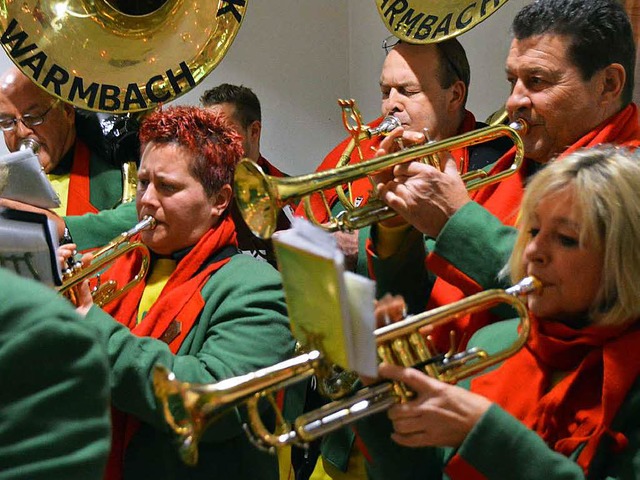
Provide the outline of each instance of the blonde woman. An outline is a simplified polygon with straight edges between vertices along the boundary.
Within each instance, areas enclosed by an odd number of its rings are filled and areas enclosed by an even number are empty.
[[[532,319],[532,332],[524,348],[493,371],[472,379],[469,390],[441,383],[415,369],[381,365],[380,376],[401,381],[417,392],[414,400],[390,408],[387,419],[381,414],[358,425],[372,459],[368,466],[371,478],[392,478],[510,479],[637,478],[640,472],[640,384],[637,377],[640,370],[640,254],[640,166],[634,154],[611,147],[601,147],[572,154],[540,171],[527,188],[522,206],[518,238],[509,265],[514,283],[529,274],[538,277],[544,286],[540,293],[530,295],[527,300]],[[477,342],[497,348],[501,342],[510,343],[515,333],[515,322],[507,321],[488,326],[476,335]]]

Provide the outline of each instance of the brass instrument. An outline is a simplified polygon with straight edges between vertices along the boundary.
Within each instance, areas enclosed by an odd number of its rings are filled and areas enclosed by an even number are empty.
[[[124,0],[78,0],[61,2],[54,0],[0,0],[0,29],[2,33],[2,46],[16,66],[44,90],[65,102],[86,110],[117,113],[151,110],[186,93],[202,81],[221,61],[233,42],[245,16],[248,1],[237,2],[219,1],[198,2],[175,0],[152,0],[145,2],[131,2]]]
[[[269,238],[275,230],[278,211],[290,201],[303,197],[305,204],[309,202],[308,195],[314,192],[326,190],[369,175],[375,174],[395,165],[436,155],[443,152],[491,141],[501,136],[507,136],[512,140],[516,149],[515,159],[511,167],[490,177],[483,171],[472,171],[462,176],[468,192],[500,181],[514,174],[521,166],[524,156],[524,146],[519,133],[526,132],[527,124],[522,120],[518,120],[508,125],[493,125],[435,142],[413,147],[347,166],[295,177],[281,178],[266,175],[259,166],[245,157],[237,166],[234,178],[234,188],[237,205],[245,221],[253,233],[262,238]],[[355,230],[393,216],[395,212],[379,200],[370,199],[367,204],[356,209],[346,210],[321,226],[327,231]]]
[[[489,2],[478,2],[474,0],[407,0],[391,2],[387,0],[376,0],[378,11],[383,22],[389,31],[395,36],[408,43],[422,44],[439,42],[459,35],[467,31],[483,21],[505,4],[509,0],[500,0]]]
[[[174,374],[161,366],[156,366],[154,372],[154,387],[156,395],[162,404],[167,422],[178,436],[180,453],[185,462],[193,464],[197,461],[197,444],[204,430],[232,407],[246,404],[250,424],[244,428],[257,446],[270,450],[291,444],[303,445],[354,421],[385,409],[414,395],[401,384],[386,382],[360,390],[353,396],[333,402],[297,418],[292,429],[283,418],[272,397],[273,392],[314,375],[321,377],[330,372],[319,351],[315,350],[294,358],[243,376],[228,379],[212,384],[191,384],[177,380]],[[539,290],[542,286],[536,278],[528,277],[509,289],[495,289],[484,291],[454,303],[406,318],[399,322],[377,329],[375,335],[379,357],[385,362],[420,368],[428,375],[448,383],[454,383],[502,361],[517,352],[526,342],[531,327],[525,303],[518,297]],[[491,354],[479,348],[443,354],[435,354],[420,332],[422,328],[440,326],[466,315],[491,308],[500,303],[512,306],[520,317],[520,328],[517,339],[507,349]],[[265,426],[260,416],[258,402],[263,398],[269,400],[274,407],[281,434],[272,433]],[[173,412],[177,403],[182,417],[177,420]]]
[[[94,303],[101,307],[121,296],[144,279],[149,268],[150,260],[150,254],[148,249],[142,242],[130,242],[131,237],[142,231],[155,229],[156,221],[152,216],[147,216],[131,229],[123,233],[94,253],[94,257],[90,264],[85,267],[79,262],[75,263],[63,273],[63,284],[58,288],[58,292],[69,297],[75,304],[75,287],[85,280],[96,277],[98,285],[93,288],[92,295]],[[120,286],[113,280],[100,284],[99,275],[121,256],[132,251],[138,251],[142,258],[141,265],[139,271],[127,284]]]

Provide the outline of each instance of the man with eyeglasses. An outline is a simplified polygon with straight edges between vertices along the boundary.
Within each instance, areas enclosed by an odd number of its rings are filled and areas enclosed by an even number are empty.
[[[6,145],[10,152],[18,150],[23,139],[34,139],[40,147],[37,153],[39,160],[61,201],[61,206],[52,213],[48,212],[49,216],[55,220],[61,234],[65,231],[65,223],[61,216],[70,216],[72,224],[75,219],[81,219],[74,227],[80,237],[87,235],[94,225],[85,223],[84,214],[95,214],[102,210],[111,209],[121,201],[123,185],[120,160],[130,160],[132,155],[137,158],[137,151],[124,159],[116,159],[106,140],[97,114],[79,112],[71,105],[55,99],[33,82],[16,67],[12,67],[0,74],[0,128],[3,132]],[[114,231],[124,231],[130,227],[131,222],[135,223],[135,215],[132,209],[124,208],[124,215],[111,217],[110,224],[106,229],[109,234]],[[34,207],[2,199],[1,204],[19,209],[34,210]]]
[[[387,53],[382,68],[380,79],[382,116],[371,123],[371,127],[377,127],[385,115],[393,115],[405,130],[424,133],[433,142],[484,127],[465,107],[470,79],[470,69],[464,48],[456,38],[435,44],[417,45],[400,42],[394,36],[383,41],[383,47]],[[353,446],[355,437],[349,428],[323,438],[321,447],[322,463],[317,465],[311,480],[325,479],[319,471],[322,467],[330,478],[351,479],[366,478],[362,458]],[[458,149],[452,152],[459,174],[482,168],[494,162],[512,146],[511,142],[502,138],[494,141],[468,148]],[[365,247],[371,229],[367,227],[354,233],[338,232],[334,234],[346,258],[347,267],[363,275],[369,275]],[[351,183],[351,193],[355,205],[363,205],[368,201],[372,185],[367,177]],[[351,139],[349,137],[331,151],[316,171],[321,171],[335,167]],[[319,194],[315,194],[311,199],[313,211],[320,222],[328,221],[328,213]],[[372,158],[379,147],[381,138],[360,142],[363,161]],[[333,190],[325,191],[328,203],[334,214],[344,209]],[[311,404],[318,400],[314,392],[308,392],[307,408],[314,408]],[[360,158],[354,149],[351,155],[351,162],[359,162]],[[296,211],[297,215],[306,216],[302,204]]]
[[[457,39],[452,39],[435,44],[415,45],[401,42],[394,36],[385,39],[382,46],[387,53],[382,68],[380,79],[382,116],[372,122],[371,127],[377,127],[385,115],[394,115],[405,130],[425,133],[432,142],[483,127],[465,107],[470,80],[470,68],[464,49]],[[458,171],[462,173],[484,167],[496,161],[510,146],[510,141],[499,140],[454,152]],[[369,231],[368,227],[357,233],[335,233],[337,240],[346,257],[347,265],[358,273],[369,275],[364,247]],[[351,193],[355,205],[364,205],[368,199],[373,186],[367,177],[351,183]],[[334,168],[351,139],[347,138],[330,152],[317,169],[321,171]],[[311,199],[312,210],[320,222],[327,221],[329,217],[320,194],[314,194]],[[361,142],[362,159],[367,160],[373,157],[381,141],[379,137]],[[344,209],[334,191],[326,191],[325,196],[334,214]],[[360,161],[355,148],[350,159],[351,164]],[[307,216],[301,204],[296,211],[296,215]]]

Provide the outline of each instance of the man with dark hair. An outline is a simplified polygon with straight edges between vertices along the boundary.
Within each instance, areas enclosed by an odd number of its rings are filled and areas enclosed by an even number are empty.
[[[394,43],[390,45],[388,39],[383,42],[383,47],[387,52],[380,78],[382,116],[371,123],[371,127],[378,126],[384,116],[392,115],[400,122],[405,130],[425,133],[429,140],[440,140],[477,129],[486,125],[476,122],[474,115],[465,108],[470,80],[470,68],[464,49],[456,38],[435,44],[417,45],[400,42],[393,36]],[[510,143],[502,138],[496,141],[454,151],[457,170],[461,174],[484,167],[498,159],[510,147]],[[337,240],[347,259],[348,267],[364,275],[369,274],[364,247],[370,228],[363,228],[357,233],[336,233]],[[360,142],[360,148],[351,151],[350,164],[372,158],[380,143],[380,137]],[[367,177],[351,183],[351,196],[355,205],[365,205],[373,188]],[[352,138],[348,138],[330,152],[316,171],[321,171],[334,168],[345,152]],[[325,222],[331,217],[320,194],[315,194],[310,198],[314,216],[321,222]],[[324,192],[328,204],[334,214],[344,209],[334,189]],[[299,206],[296,215],[306,216],[303,206]]]
[[[207,109],[222,115],[241,137],[245,156],[260,166],[267,175],[278,177],[283,177],[287,176],[264,158],[260,152],[260,141],[262,126],[260,102],[254,92],[248,87],[224,83],[206,91],[200,98],[202,105]],[[259,259],[263,259],[276,266],[275,254],[270,240],[264,240],[253,235],[242,218],[234,202],[230,208],[231,214],[237,226],[239,239],[239,247],[242,251]],[[291,207],[287,207],[278,215],[277,230],[289,229],[292,214]]]
[[[401,293],[407,300],[411,312],[437,307],[488,288],[505,286],[499,273],[505,264],[513,247],[517,215],[527,179],[546,164],[579,149],[610,143],[636,148],[640,143],[640,130],[637,107],[632,101],[635,49],[629,18],[616,0],[539,0],[524,7],[514,19],[512,29],[514,35],[506,62],[506,74],[512,90],[505,106],[511,120],[523,119],[530,127],[522,136],[525,149],[525,159],[519,171],[504,181],[481,189],[470,196],[458,177],[416,162],[394,167],[393,180],[379,185],[380,196],[405,219],[381,223],[374,228],[369,251],[380,290]],[[458,334],[458,348],[464,347],[465,341],[479,328],[497,319],[495,312],[485,312],[462,318],[431,334],[440,350],[446,351],[450,330]],[[424,140],[414,132],[397,132],[382,143],[386,150],[394,149],[393,137],[402,134],[406,143]],[[499,160],[489,174],[500,172],[511,166],[514,154],[513,150]],[[423,235],[431,239],[430,247],[426,252]],[[566,241],[558,230],[557,242]],[[430,280],[434,274],[438,276],[434,283]]]
[[[376,225],[369,250],[380,289],[402,294],[407,298],[411,312],[432,308],[488,288],[505,286],[503,276],[499,275],[513,248],[516,234],[515,224],[527,179],[551,161],[560,161],[575,150],[610,143],[636,148],[640,143],[640,129],[637,106],[631,102],[634,79],[635,48],[630,22],[620,3],[615,0],[537,0],[522,8],[512,23],[513,38],[506,61],[506,75],[512,89],[505,106],[511,120],[523,119],[530,127],[522,135],[526,157],[519,171],[504,181],[481,189],[470,196],[457,177],[416,162],[394,167],[392,180],[379,185],[380,197],[405,220]],[[483,462],[462,448],[454,455],[431,449],[405,448],[391,442],[388,422],[383,414],[359,423],[358,428],[371,454],[369,478],[388,478],[389,472],[396,478],[442,477],[440,469],[446,469],[449,479],[476,478],[479,474],[475,466]],[[470,335],[489,322],[500,319],[495,312],[463,317],[430,334],[441,351],[446,347],[450,330],[458,333],[458,348],[463,348]],[[506,458],[498,447],[502,472],[522,472],[512,468],[513,462],[525,463],[528,478],[561,478],[560,460],[553,464],[558,470],[549,470],[544,463],[522,458]],[[610,464],[611,452],[603,447],[602,461],[594,466],[595,478],[624,476],[624,467]],[[580,248],[566,235],[567,226],[556,225],[551,241],[569,248]],[[394,137],[401,134],[405,143],[424,141],[414,132],[397,132],[382,143],[386,151],[394,150]],[[490,174],[506,170],[512,164],[514,152],[509,152],[495,164]],[[431,239],[430,247],[426,252],[423,235]],[[571,432],[580,430],[580,423],[572,425]],[[496,474],[483,469],[483,478]],[[542,288],[563,289],[558,285],[546,285]],[[390,237],[398,248],[388,248]],[[580,442],[575,445],[578,452],[585,446]],[[438,275],[433,286],[429,276]]]
[[[247,87],[224,83],[206,91],[200,98],[201,103],[204,107],[223,115],[226,119],[243,138],[244,156],[254,161],[269,175],[280,177],[287,176],[261,156],[260,150],[260,141],[262,126],[261,106],[258,98],[252,90]]]

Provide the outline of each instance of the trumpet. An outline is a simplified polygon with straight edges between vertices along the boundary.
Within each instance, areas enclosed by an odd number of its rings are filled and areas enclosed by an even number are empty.
[[[122,233],[96,252],[89,266],[83,266],[81,262],[72,263],[64,273],[62,285],[58,288],[58,292],[68,297],[73,303],[77,303],[75,289],[83,281],[95,277],[98,283],[91,292],[94,303],[101,307],[121,296],[140,282],[147,274],[150,262],[150,254],[148,249],[143,243],[129,241],[133,236],[142,231],[155,229],[156,221],[152,216],[146,216],[145,218],[129,230]],[[103,283],[100,282],[100,274],[121,256],[132,251],[138,251],[142,259],[139,271],[127,284],[119,287],[113,279]]]
[[[153,381],[156,397],[160,400],[166,420],[178,437],[179,451],[184,461],[190,464],[197,462],[197,444],[204,430],[229,409],[243,404],[247,407],[248,422],[244,429],[256,446],[271,451],[290,444],[303,446],[320,437],[369,415],[385,410],[395,403],[405,401],[414,395],[402,384],[389,381],[361,389],[354,395],[328,404],[314,411],[299,416],[292,427],[285,421],[282,412],[274,405],[273,392],[315,375],[320,379],[331,370],[324,360],[321,351],[314,350],[288,360],[243,376],[231,378],[212,384],[193,384],[178,381],[173,373],[161,366],[155,366]],[[516,353],[526,342],[531,327],[526,306],[520,297],[542,289],[540,282],[533,277],[528,277],[507,290],[495,289],[484,291],[448,305],[408,317],[401,321],[375,330],[378,355],[384,362],[419,368],[428,375],[448,383],[455,383],[502,361]],[[457,352],[453,350],[444,354],[434,352],[420,331],[425,327],[440,326],[466,315],[491,308],[498,304],[508,304],[515,310],[521,322],[517,339],[505,349],[491,354],[479,347]],[[257,403],[264,398],[269,401],[274,410],[280,434],[270,432],[263,423]],[[181,405],[182,418],[177,422],[170,406]]]
[[[513,141],[516,151],[513,164],[507,169],[490,176],[481,170],[469,172],[462,177],[469,192],[503,180],[512,175],[519,169],[524,158],[524,147],[520,134],[526,132],[528,125],[520,119],[508,125],[493,125],[443,140],[405,149],[359,163],[296,177],[280,178],[266,175],[258,165],[246,158],[241,161],[236,168],[234,179],[234,187],[236,202],[245,221],[252,232],[262,238],[270,238],[275,230],[279,210],[291,201],[302,198],[309,217],[314,221],[311,214],[309,195],[378,173],[392,166],[423,158],[436,156],[443,152],[491,141],[502,136],[507,136]],[[348,209],[321,226],[328,231],[352,231],[393,216],[395,212],[379,200],[372,199],[363,207]]]

